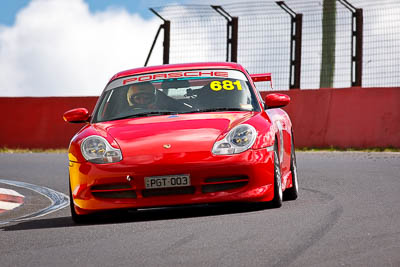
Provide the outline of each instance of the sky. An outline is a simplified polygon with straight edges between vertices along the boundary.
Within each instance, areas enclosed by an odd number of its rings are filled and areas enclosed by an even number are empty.
[[[184,3],[188,1],[124,0],[109,1],[103,0],[1,0],[0,17],[0,96],[44,96],[99,95],[107,82],[114,73],[127,69],[143,66],[150,47],[161,20],[152,15],[148,8],[174,3]],[[157,53],[161,49],[156,49],[152,58],[162,58]],[[156,61],[150,64],[162,64]]]
[[[0,96],[98,96],[110,78],[119,71],[143,66],[157,30],[162,21],[149,11],[149,7],[156,7],[174,4],[205,4],[223,5],[238,1],[245,4],[246,0],[204,0],[200,2],[195,0],[1,0],[0,15]],[[400,54],[400,21],[397,16],[400,12],[400,4],[394,7],[392,16],[366,9],[364,14],[369,15],[363,20],[369,22],[364,26],[368,33],[365,38],[370,38],[371,32],[376,36],[371,45],[376,45],[378,40],[390,39],[392,46],[380,48],[368,48],[367,42],[365,52],[367,61],[371,65],[376,61],[376,65],[392,62],[394,74]],[[365,72],[367,77],[376,78],[380,74],[383,81],[388,76],[394,84],[400,84],[400,75],[393,81],[392,74],[385,71],[379,72],[372,68]],[[159,40],[148,65],[158,65],[162,63],[161,43]],[[270,51],[269,42],[259,42],[250,47],[250,51]],[[178,49],[190,47],[197,50],[199,45],[186,40]],[[314,40],[313,36],[308,35],[306,26],[303,30],[304,45],[309,40]],[[303,47],[305,52],[310,49],[309,53],[318,57],[318,53],[312,45]],[[367,3],[374,3],[374,0],[351,0],[355,6]],[[206,44],[210,46],[207,51],[213,51],[214,45],[209,42],[201,45],[203,51]],[[304,71],[309,66],[318,66],[318,64],[308,64],[303,60]],[[252,70],[251,59],[242,59],[249,64],[245,66]],[[295,0],[285,0],[291,5],[300,4]],[[205,32],[207,41],[213,39],[209,32]],[[278,69],[272,69],[267,72],[283,73]],[[383,0],[383,2],[397,3],[398,0]],[[388,32],[387,25],[391,25],[392,32]],[[376,51],[379,51],[379,60],[376,60]],[[349,66],[348,59],[342,66]],[[211,53],[207,58],[215,58]],[[369,59],[368,50],[373,57]],[[346,74],[336,73],[338,77]],[[182,7],[182,14],[187,11]],[[305,18],[315,19],[306,15]],[[304,83],[303,88],[309,85]]]
[[[111,8],[122,8],[126,9],[130,13],[138,13],[143,19],[149,19],[154,15],[149,11],[149,7],[155,7],[168,5],[173,4],[184,4],[189,3],[194,1],[186,0],[111,0],[85,0],[84,2],[89,6],[89,10],[94,13],[104,11]],[[16,17],[17,13],[22,9],[28,6],[31,0],[1,0],[2,7],[0,10],[0,24],[9,26],[14,24]]]

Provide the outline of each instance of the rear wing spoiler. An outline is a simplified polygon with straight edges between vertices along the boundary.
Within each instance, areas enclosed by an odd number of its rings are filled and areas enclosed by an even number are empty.
[[[272,84],[272,77],[271,73],[264,73],[260,74],[250,74],[250,76],[253,82],[268,82],[269,80],[271,87],[271,89],[273,89]]]

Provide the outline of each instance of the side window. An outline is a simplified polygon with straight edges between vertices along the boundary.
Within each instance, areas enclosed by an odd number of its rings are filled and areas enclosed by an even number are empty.
[[[256,92],[259,98],[264,105],[264,100],[261,95],[258,89],[256,88],[255,87],[256,91]]]
[[[253,82],[255,89],[256,93],[264,106],[264,103],[265,105],[264,100],[261,95],[255,83]],[[250,77],[250,74],[246,68],[245,70]],[[249,87],[250,89],[251,87],[251,85],[250,81],[248,85]]]
[[[98,110],[97,116],[96,120],[99,121],[103,120],[108,108],[108,104],[113,93],[113,90],[109,90],[106,94],[103,99],[104,99],[101,104]]]

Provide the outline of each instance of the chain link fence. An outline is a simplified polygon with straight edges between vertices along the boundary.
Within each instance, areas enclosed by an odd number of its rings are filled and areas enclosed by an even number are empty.
[[[400,1],[388,1],[382,0],[380,1],[356,1],[363,8],[364,14],[364,31],[363,54],[363,87],[400,87],[400,5]]]
[[[231,15],[239,17],[238,63],[242,64],[250,73],[262,73],[271,72],[273,75],[273,86],[275,89],[280,88],[288,89],[289,84],[290,64],[290,47],[291,17],[277,5],[273,2],[246,2],[242,3],[227,4],[223,6]],[[261,90],[270,90],[270,85],[267,83],[257,83],[257,87]]]
[[[226,20],[219,15],[208,5],[174,5],[172,6],[154,8],[161,16],[171,22],[170,53],[170,63],[200,62],[213,61],[226,61],[225,53],[226,49]]]
[[[303,14],[301,44],[301,54],[300,89],[317,89],[323,87],[343,88],[352,86],[355,74],[352,57],[356,46],[352,41],[352,12],[341,1],[325,0],[314,0],[304,1],[288,0],[284,2],[295,14]],[[231,16],[239,17],[237,60],[251,73],[272,72],[274,90],[289,90],[291,83],[294,52],[291,33],[292,17],[274,1],[227,3],[221,7]],[[362,87],[371,87],[400,86],[399,66],[400,58],[400,1],[396,0],[373,1],[369,0],[351,0],[350,5],[363,10],[362,75]],[[217,61],[226,61],[228,56],[229,28],[227,20],[208,5],[181,5],[177,6],[160,7],[155,9],[164,18],[171,21],[171,34],[169,63]],[[270,90],[269,84],[260,85],[260,90]]]

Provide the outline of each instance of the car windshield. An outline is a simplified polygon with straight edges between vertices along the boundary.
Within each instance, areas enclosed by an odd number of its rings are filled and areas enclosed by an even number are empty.
[[[152,116],[173,114],[192,113],[226,111],[259,111],[260,107],[246,77],[242,72],[234,70],[190,70],[186,71],[162,72],[138,75],[120,78],[110,83],[103,92],[102,97],[93,118],[94,122],[100,122],[135,117]]]

